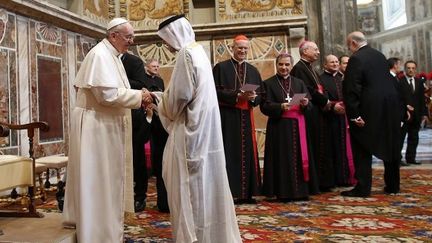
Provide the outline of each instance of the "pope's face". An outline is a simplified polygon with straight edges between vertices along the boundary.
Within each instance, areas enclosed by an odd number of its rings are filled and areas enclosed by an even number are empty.
[[[129,46],[133,44],[134,42],[134,31],[132,26],[128,23],[127,23],[123,25],[118,29],[119,30],[112,33],[112,42],[113,46],[117,49],[118,52],[123,53],[127,52]]]
[[[292,66],[291,61],[289,57],[283,57],[279,59],[277,63],[277,73],[281,76],[285,78],[288,76],[292,68]]]
[[[239,41],[235,41],[233,47],[233,57],[238,61],[242,61],[246,59],[247,57],[248,52],[249,48],[249,41],[245,40],[237,40]]]

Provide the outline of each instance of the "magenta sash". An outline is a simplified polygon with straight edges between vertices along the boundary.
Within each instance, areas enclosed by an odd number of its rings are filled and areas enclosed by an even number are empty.
[[[349,128],[349,124],[346,116],[345,114],[346,130],[346,151],[348,162],[349,171],[350,175],[349,176],[348,183],[352,184],[352,185],[356,184],[355,173],[355,169],[354,164],[352,151],[351,144],[350,133]]]
[[[297,119],[299,128],[300,146],[302,158],[302,165],[304,181],[309,181],[309,168],[308,151],[307,142],[306,127],[304,116],[300,111],[300,107],[297,105],[290,107],[290,110],[282,112],[282,117],[284,118],[288,118]]]

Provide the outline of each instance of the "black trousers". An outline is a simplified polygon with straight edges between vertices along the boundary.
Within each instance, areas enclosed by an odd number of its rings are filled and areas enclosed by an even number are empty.
[[[362,146],[354,139],[352,139],[351,144],[353,153],[355,169],[355,178],[357,179],[357,183],[354,189],[358,192],[362,194],[371,194],[372,178],[372,154]],[[400,188],[400,160],[396,148],[392,159],[384,162],[384,174],[385,190],[386,192],[395,193],[399,192]]]
[[[167,197],[167,193],[165,185],[162,176],[162,165],[163,153],[168,135],[164,130],[157,131],[156,127],[152,132],[151,144],[152,164],[153,172],[156,178],[157,200],[157,206],[159,210],[167,211],[169,210]]]
[[[355,176],[357,183],[354,189],[358,192],[362,194],[371,194],[372,176],[372,154],[359,144],[355,139],[351,139],[351,145],[353,154],[353,158],[355,167]]]
[[[400,147],[402,151],[404,141],[407,134],[408,134],[407,141],[407,146],[406,150],[405,157],[407,163],[414,162],[415,162],[416,156],[416,152],[419,141],[419,137],[420,123],[418,122],[412,121],[414,122],[405,122],[401,129],[401,138]]]
[[[134,187],[134,201],[142,201],[146,199],[146,196],[148,184],[148,173],[146,163],[144,147],[145,142],[143,138],[141,137],[139,133],[132,133],[133,151],[133,165]]]

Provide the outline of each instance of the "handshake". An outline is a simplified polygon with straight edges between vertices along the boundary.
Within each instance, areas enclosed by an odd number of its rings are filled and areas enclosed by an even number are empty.
[[[144,88],[140,91],[142,91],[142,107],[146,112],[147,116],[151,116],[150,117],[155,113],[157,114],[157,106],[154,102],[154,98],[155,98],[151,92]]]

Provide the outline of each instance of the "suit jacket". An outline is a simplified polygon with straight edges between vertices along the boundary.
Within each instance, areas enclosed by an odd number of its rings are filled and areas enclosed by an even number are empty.
[[[350,132],[353,138],[369,152],[381,159],[389,161],[397,158],[399,148],[400,109],[395,109],[395,107],[400,107],[400,100],[392,77],[389,71],[386,59],[384,55],[378,51],[368,46],[364,46],[358,50],[350,57],[343,82],[343,94],[346,107],[346,113],[349,120],[350,118]],[[366,122],[364,127],[359,127],[353,123],[351,119],[357,118],[360,117]]]
[[[140,90],[145,87],[145,80],[146,72],[145,74],[144,64],[141,58],[137,56],[128,53],[124,53],[121,59],[124,67],[132,89]],[[150,137],[150,132],[151,124],[147,123],[146,116],[144,109],[141,107],[137,109],[132,109],[132,121],[133,137],[134,143],[142,144],[148,141]]]
[[[393,76],[392,74],[394,85],[398,93],[400,106],[400,116],[401,122],[405,122],[407,119],[407,104],[408,104],[403,94],[402,89],[402,83],[398,78],[397,76]]]
[[[414,78],[415,88],[415,90],[413,94],[407,77],[403,77],[400,81],[401,92],[407,104],[413,106],[414,110],[411,114],[411,118],[410,122],[412,122],[416,124],[420,124],[422,115],[423,116],[427,116],[427,111],[424,98],[424,88],[423,84],[421,80],[417,78]]]
[[[140,90],[145,87],[145,79],[146,73],[144,68],[144,64],[141,58],[137,56],[127,53],[123,54],[123,55],[121,59],[126,72],[128,78],[132,89],[135,89]]]

